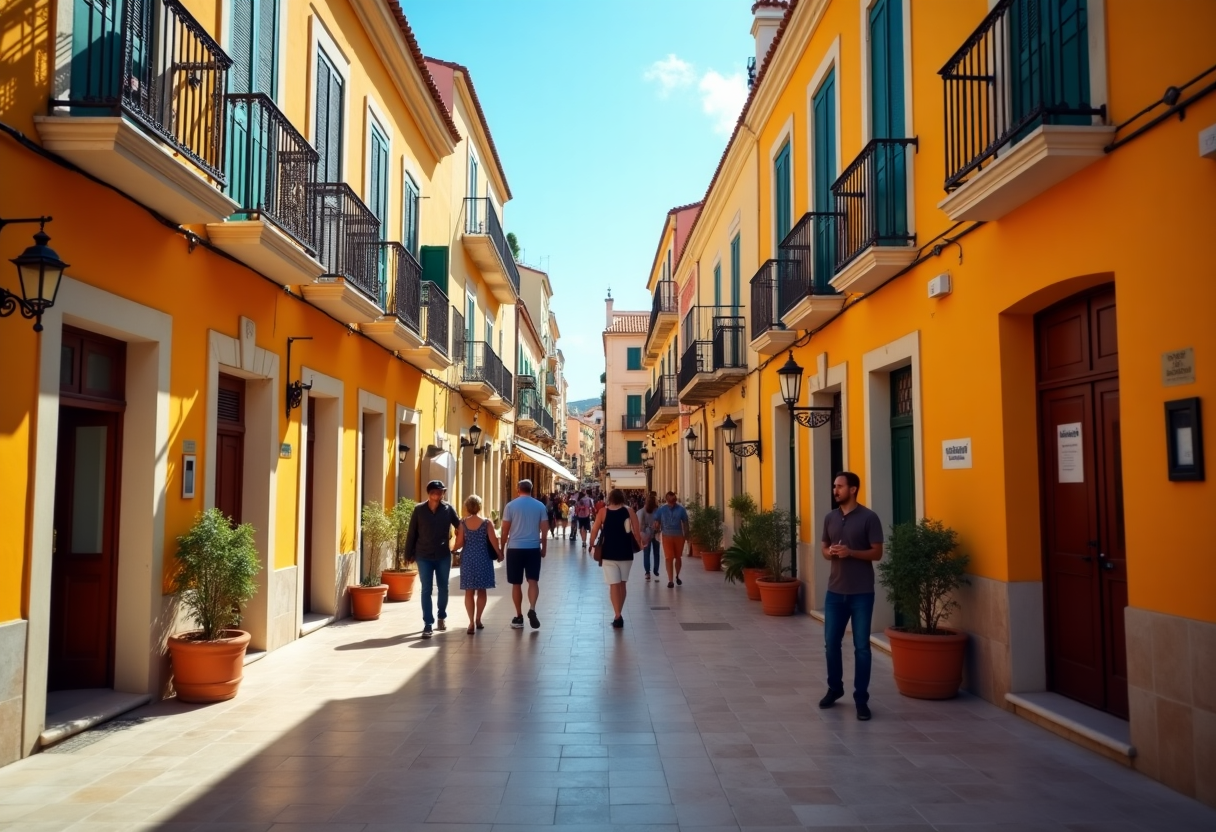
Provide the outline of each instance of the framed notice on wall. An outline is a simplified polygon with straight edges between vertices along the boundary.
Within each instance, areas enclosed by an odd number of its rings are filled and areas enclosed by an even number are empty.
[[[1196,397],[1165,402],[1168,475],[1170,481],[1201,481],[1205,480],[1200,399]]]

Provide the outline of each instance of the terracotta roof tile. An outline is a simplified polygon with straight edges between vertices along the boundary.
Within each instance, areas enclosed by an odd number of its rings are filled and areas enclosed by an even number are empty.
[[[411,57],[421,73],[431,95],[437,105],[445,120],[445,126],[454,142],[459,142],[461,138],[457,127],[443,100],[427,66],[426,61],[398,0],[387,0],[389,8],[395,17],[408,46]]]
[[[425,57],[425,61],[443,66],[449,69],[461,72],[464,76],[472,98],[474,106],[499,172],[507,189],[506,200],[512,198],[511,192],[503,166],[489,127],[488,122],[473,83],[470,71],[461,64],[432,57]]]
[[[612,326],[606,329],[606,333],[619,333],[642,334],[647,332],[649,324],[649,314],[640,312],[636,313],[614,313]]]
[[[758,0],[751,6],[751,12],[754,14],[757,9],[762,7],[777,8],[788,8],[789,4],[788,0]]]

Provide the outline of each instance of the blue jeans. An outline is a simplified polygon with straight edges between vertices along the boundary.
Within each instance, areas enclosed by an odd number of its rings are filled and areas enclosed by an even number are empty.
[[[829,690],[840,693],[844,691],[843,674],[842,643],[846,628],[851,618],[855,663],[854,700],[858,703],[867,703],[872,660],[870,641],[870,635],[875,592],[848,595],[827,591],[825,605],[825,647]]]
[[[449,581],[452,560],[450,554],[438,559],[426,559],[419,557],[416,562],[418,567],[421,586],[423,620],[425,625],[430,626],[434,624],[435,618],[432,612],[432,592],[434,584],[438,581],[438,619],[446,619],[449,590]]]
[[[655,575],[659,574],[662,561],[661,545],[657,534],[642,549],[644,567],[645,571],[654,573]]]

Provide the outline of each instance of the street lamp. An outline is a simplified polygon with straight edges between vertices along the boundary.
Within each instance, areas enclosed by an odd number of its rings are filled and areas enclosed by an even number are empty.
[[[810,428],[819,427],[830,423],[834,409],[830,407],[800,407],[796,405],[800,398],[803,372],[803,368],[795,362],[790,351],[786,362],[778,370],[781,394],[790,414],[789,443],[789,474],[791,547],[790,556],[792,577],[797,577],[797,552],[796,485],[795,422]]]
[[[41,320],[43,313],[54,305],[63,273],[67,266],[47,244],[50,238],[44,231],[45,223],[52,220],[51,216],[32,218],[0,219],[0,231],[5,225],[23,223],[39,223],[40,229],[34,236],[35,245],[29,247],[19,256],[11,260],[18,269],[21,292],[20,297],[0,287],[0,317],[8,317],[19,310],[23,318],[35,320],[34,332],[42,332]]]
[[[684,437],[686,441],[689,453],[696,462],[707,465],[713,461],[714,453],[713,449],[697,448],[698,437],[693,428],[690,427]]]
[[[410,449],[408,445],[404,444],[398,444],[398,460],[399,464],[404,465],[407,460],[407,455]]]
[[[736,471],[742,471],[742,459],[751,456],[756,456],[758,461],[762,461],[761,450],[761,439],[736,441],[735,437],[738,426],[728,414],[725,418],[721,426],[725,439],[725,443],[731,454],[736,458],[735,467]]]

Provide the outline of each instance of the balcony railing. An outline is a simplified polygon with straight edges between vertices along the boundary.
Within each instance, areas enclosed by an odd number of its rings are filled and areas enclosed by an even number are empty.
[[[555,428],[555,423],[553,415],[550,410],[542,407],[540,414],[540,427],[547,432],[550,437],[556,437]]]
[[[871,246],[904,246],[916,240],[908,225],[907,148],[917,144],[916,138],[872,139],[832,186],[838,218],[836,272]]]
[[[751,337],[754,339],[774,328],[784,329],[778,308],[783,299],[780,295],[784,284],[790,283],[785,274],[792,270],[793,263],[784,260],[768,259],[750,280],[751,298]]]
[[[517,419],[528,419],[537,423],[541,422],[540,414],[542,410],[541,402],[534,385],[529,386],[521,384],[517,392],[516,401]],[[519,381],[532,378],[529,376],[518,376]]]
[[[1000,0],[940,71],[944,84],[945,120],[946,191],[962,186],[1007,144],[1016,141],[1041,124],[1092,124],[1094,116],[1105,117],[1105,107],[1093,107],[1090,103],[1087,19],[1084,3],[1043,3],[1038,0]]]
[[[643,413],[630,413],[622,415],[622,430],[641,430],[645,429],[645,418]]]
[[[341,276],[372,299],[379,302],[384,298],[384,287],[379,266],[380,222],[346,183],[315,183],[312,188],[316,214],[318,254],[328,276]]]
[[[678,407],[679,403],[678,398],[677,379],[675,374],[669,374],[658,377],[655,389],[648,391],[646,399],[646,421],[648,422],[658,414],[659,409],[666,407]]]
[[[232,60],[178,0],[119,0],[115,2],[79,4],[73,31],[88,34],[89,44],[72,58],[70,98],[50,102],[52,107],[69,106],[76,115],[95,115],[105,111],[125,115],[161,138],[220,184],[224,185],[224,95]]]
[[[466,217],[465,234],[485,234],[490,237],[517,294],[520,286],[520,277],[514,257],[504,235],[503,230],[493,203],[486,197],[465,197],[465,213]]]
[[[546,371],[545,376],[545,383],[547,387],[557,387],[557,378],[554,371]]]
[[[811,295],[829,295],[837,293],[829,282],[836,271],[837,237],[837,215],[833,212],[807,212],[779,245],[780,258],[789,264],[781,269],[780,300],[777,311],[779,316],[784,316],[800,301]]]
[[[278,108],[270,97],[261,93],[240,93],[226,96],[228,108],[224,159],[229,194],[241,207],[241,212],[271,221],[311,254],[315,254],[316,244],[315,200],[309,199],[309,191],[316,183],[318,154]]]
[[[678,300],[673,279],[660,280],[656,286],[652,302],[647,339],[653,333],[658,316],[665,313],[677,314],[678,310]]]
[[[388,273],[394,281],[393,307],[397,318],[415,333],[420,333],[421,279],[421,266],[400,242],[383,242],[379,245],[386,250]]]
[[[462,356],[458,359],[463,362],[462,374],[461,378],[463,382],[483,382],[489,385],[493,391],[510,403],[513,399],[513,376],[505,367],[491,345],[483,341],[466,341],[463,344]]]
[[[452,313],[447,296],[438,285],[430,281],[422,281],[420,287],[420,303],[422,310],[423,328],[422,335],[426,344],[446,357],[450,355],[449,350],[449,317]]]
[[[683,340],[688,345],[682,357],[678,374],[679,387],[682,391],[697,373],[711,373],[718,370],[746,368],[746,348],[744,319],[738,308],[729,306],[696,306],[691,309],[684,321]]]

